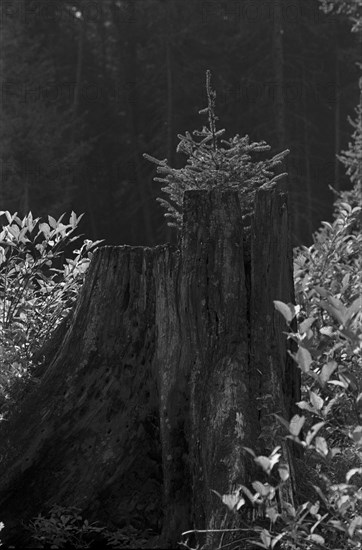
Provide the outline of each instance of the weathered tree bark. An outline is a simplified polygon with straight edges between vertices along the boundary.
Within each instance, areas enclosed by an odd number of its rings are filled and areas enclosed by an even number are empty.
[[[162,532],[159,544],[166,548],[175,547],[184,529],[215,529],[239,527],[241,516],[229,512],[211,489],[226,495],[239,483],[248,485],[254,474],[251,458],[242,449],[247,445],[263,452],[272,450],[276,438],[265,438],[273,428],[269,415],[274,412],[289,418],[299,390],[297,371],[288,358],[282,320],[274,310],[273,298],[288,302],[293,299],[291,252],[288,241],[288,212],[286,194],[280,188],[257,192],[251,226],[247,227],[243,199],[234,191],[193,191],[185,194],[184,225],[180,250],[167,245],[151,249],[138,247],[102,247],[95,253],[69,327],[57,352],[46,354],[50,361],[36,389],[29,394],[16,413],[0,426],[0,518],[5,524],[10,541],[21,519],[26,521],[53,503],[81,507],[85,516],[117,527],[130,522],[133,526],[158,528],[162,518]],[[206,548],[216,548],[221,536],[211,533],[202,542]],[[289,450],[284,447],[284,460],[291,462]],[[281,496],[281,500],[292,498],[292,489]]]
[[[243,204],[236,193],[203,194],[186,196],[183,240],[181,254],[180,320],[185,332],[182,342],[182,354],[179,365],[189,373],[190,426],[187,438],[192,479],[192,513],[195,526],[202,529],[240,528],[240,516],[228,511],[211,489],[221,494],[228,494],[239,484],[247,485],[261,473],[255,470],[243,448],[251,447],[263,454],[272,451],[276,443],[282,443],[272,412],[290,419],[295,401],[299,399],[299,374],[287,352],[284,321],[274,308],[273,299],[289,302],[293,300],[292,254],[289,242],[287,196],[280,190],[259,190],[256,195],[251,228],[244,228],[242,220]],[[207,537],[205,548],[217,548],[222,535],[211,532]],[[293,499],[292,485],[287,485],[279,500],[289,502]],[[289,449],[283,444],[283,459],[292,466]],[[236,537],[224,533],[222,541],[225,545]]]

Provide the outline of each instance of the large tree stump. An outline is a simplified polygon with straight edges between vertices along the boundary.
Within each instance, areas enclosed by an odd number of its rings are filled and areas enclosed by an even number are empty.
[[[158,529],[162,522],[162,533],[159,543],[168,548],[174,547],[184,529],[212,529],[239,526],[238,516],[229,512],[211,489],[223,494],[230,492],[237,483],[249,484],[253,475],[251,460],[243,451],[244,445],[264,451],[272,449],[270,414],[276,412],[288,418],[299,391],[298,371],[288,358],[283,323],[273,306],[273,299],[292,301],[293,290],[286,195],[279,189],[257,192],[251,228],[246,229],[242,199],[235,191],[186,192],[181,250],[167,245],[152,249],[137,247],[102,247],[95,253],[69,326],[58,350],[46,350],[49,362],[37,387],[31,391],[11,417],[0,425],[0,520],[5,522],[8,539],[15,542],[20,520],[26,521],[52,504],[79,506],[86,517],[118,527],[131,523],[134,527]],[[215,548],[220,537],[211,533],[205,540],[205,548]],[[289,450],[285,448],[285,460],[290,461]]]
[[[160,464],[158,402],[153,360],[155,345],[155,291],[153,273],[154,258],[160,250],[125,247],[103,247],[96,252],[74,314],[74,318],[61,346],[37,387],[24,401],[20,411],[1,425],[1,516],[8,529],[19,532],[19,520],[26,520],[53,503],[78,506],[89,516],[121,526],[130,521],[141,526],[145,523],[145,516],[155,526],[159,517],[162,478]]]

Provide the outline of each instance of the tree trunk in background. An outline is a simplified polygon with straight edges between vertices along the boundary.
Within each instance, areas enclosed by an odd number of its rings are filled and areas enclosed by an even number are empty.
[[[81,11],[81,16],[79,19],[79,31],[76,61],[76,70],[74,92],[72,109],[73,115],[73,125],[72,140],[75,147],[76,145],[76,141],[82,141],[83,137],[80,133],[77,127],[79,124],[79,108],[83,81],[84,63],[84,50],[87,26],[87,9],[82,2],[78,7]],[[92,197],[91,186],[88,177],[84,178],[83,190],[84,202],[85,202],[90,224],[90,236],[93,240],[97,232]]]
[[[81,90],[82,82],[83,66],[84,50],[84,46],[86,30],[86,22],[85,20],[86,14],[82,4],[81,5],[82,14],[79,21],[79,31],[77,52],[76,65],[76,77],[74,90],[73,105],[73,114],[75,119],[78,115],[79,105]]]
[[[165,36],[166,64],[167,82],[167,158],[169,166],[174,166],[174,155],[175,151],[174,142],[174,84],[172,41],[173,21],[173,11],[174,7],[172,2],[167,2],[166,5],[165,30],[164,28]],[[167,224],[166,227],[166,241],[171,242],[174,232]]]
[[[292,258],[288,238],[288,211],[286,195],[279,189],[257,192],[251,226],[245,227],[243,199],[234,191],[192,191],[185,194],[184,221],[181,249],[166,245],[154,248],[130,247],[102,247],[95,252],[74,313],[58,330],[53,349],[43,351],[50,364],[44,368],[40,382],[8,420],[0,425],[1,456],[0,475],[0,519],[4,521],[6,542],[25,542],[18,526],[54,503],[65,506],[78,506],[86,517],[114,526],[130,524],[138,528],[163,528],[158,546],[175,547],[185,529],[238,528],[247,511],[232,515],[211,489],[227,495],[238,482],[248,486],[255,473],[250,457],[242,450],[245,445],[264,452],[271,451],[278,440],[269,415],[274,412],[289,418],[300,391],[298,372],[288,356],[283,320],[273,306],[273,300],[293,301]],[[221,535],[209,534],[208,538],[199,541],[209,549],[217,548]],[[282,502],[293,498],[291,486],[280,497]],[[284,460],[292,465],[289,450],[284,446]],[[223,544],[232,543],[232,538],[224,535]]]
[[[275,124],[277,136],[277,146],[280,151],[286,147],[286,124],[285,101],[284,93],[285,89],[284,74],[284,50],[283,37],[284,31],[282,21],[282,4],[283,0],[274,0],[271,4],[273,10],[273,47],[274,75],[276,88],[274,97],[275,101]]]
[[[150,199],[144,178],[142,177],[141,160],[141,151],[139,143],[139,137],[141,130],[138,118],[139,104],[139,91],[140,81],[138,77],[137,33],[137,16],[135,6],[135,0],[126,0],[128,20],[126,27],[127,31],[126,42],[126,53],[127,59],[126,64],[127,107],[131,138],[134,169],[135,184],[144,226],[144,230],[140,233],[146,236],[146,244],[151,245],[155,242],[150,207]]]
[[[303,126],[304,148],[305,170],[305,186],[306,208],[306,223],[308,235],[312,235],[313,227],[312,204],[311,173],[311,166],[310,159],[311,153],[310,140],[309,138],[310,134],[309,127],[310,123],[308,115],[307,100],[307,83],[305,63],[303,61],[303,89],[302,96],[304,116],[302,122]]]
[[[334,189],[338,192],[340,189],[340,162],[337,156],[341,153],[340,136],[341,129],[340,118],[340,108],[341,90],[340,67],[340,55],[338,45],[336,46],[335,73],[335,105],[334,107],[335,111],[334,115],[335,123],[335,155],[334,178]]]

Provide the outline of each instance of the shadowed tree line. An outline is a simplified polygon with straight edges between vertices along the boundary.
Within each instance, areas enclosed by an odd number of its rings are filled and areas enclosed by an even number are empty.
[[[1,163],[0,208],[25,213],[31,209],[36,214],[59,214],[66,210],[85,211],[84,231],[92,238],[104,238],[111,244],[125,243],[153,245],[172,238],[155,200],[160,186],[152,181],[156,169],[142,157],[143,151],[167,160],[171,166],[181,167],[186,159],[176,153],[177,134],[200,127],[198,111],[206,103],[203,88],[205,69],[211,69],[217,94],[217,111],[220,118],[219,126],[227,128],[228,135],[249,134],[252,140],[267,140],[275,152],[287,147],[291,150],[285,168],[289,173],[294,242],[306,242],[321,220],[329,217],[333,197],[327,185],[344,186],[343,171],[334,156],[348,144],[349,129],[347,119],[357,101],[356,79],[360,45],[357,34],[350,33],[350,23],[344,15],[324,15],[317,0],[278,0],[267,2],[199,0],[192,2],[152,0],[55,1],[35,0],[13,0],[2,4],[1,85],[2,89],[0,149]]]

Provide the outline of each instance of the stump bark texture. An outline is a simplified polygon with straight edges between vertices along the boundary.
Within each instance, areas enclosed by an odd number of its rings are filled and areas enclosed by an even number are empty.
[[[87,517],[117,528],[129,524],[137,528],[151,528],[161,533],[158,544],[166,548],[176,547],[182,532],[193,528],[204,529],[237,528],[241,517],[230,512],[212,490],[227,495],[240,483],[248,486],[255,472],[250,456],[242,449],[247,446],[264,453],[272,450],[277,438],[272,412],[290,419],[300,386],[298,372],[288,355],[283,320],[273,306],[273,300],[293,301],[292,257],[288,237],[288,209],[286,192],[279,188],[256,192],[251,226],[246,227],[241,196],[235,191],[190,191],[185,194],[183,231],[180,248],[167,245],[150,248],[121,246],[100,248],[95,253],[73,314],[46,353],[46,362],[39,382],[8,420],[0,425],[0,519],[5,523],[8,540],[16,541],[20,521],[25,521],[54,504],[79,507]],[[221,536],[212,532],[200,542],[207,548],[216,548]],[[291,463],[290,449],[283,447],[284,459]],[[292,486],[282,498],[292,499]]]

